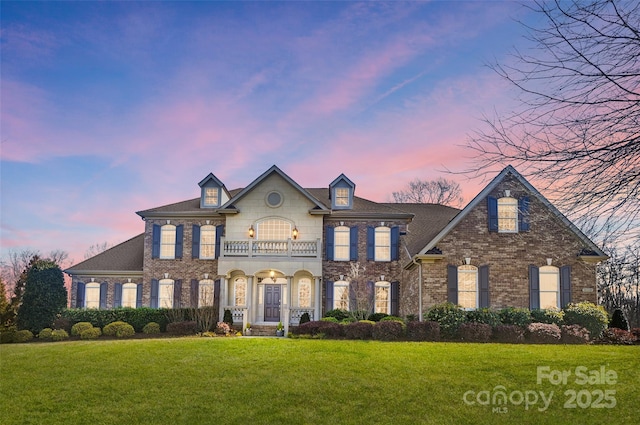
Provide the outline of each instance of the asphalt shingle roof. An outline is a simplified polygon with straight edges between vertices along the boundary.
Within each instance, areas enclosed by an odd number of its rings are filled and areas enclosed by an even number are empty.
[[[80,274],[84,271],[111,271],[115,272],[122,271],[141,272],[143,268],[144,242],[144,233],[135,237],[113,247],[84,261],[70,267],[66,271],[71,274]]]

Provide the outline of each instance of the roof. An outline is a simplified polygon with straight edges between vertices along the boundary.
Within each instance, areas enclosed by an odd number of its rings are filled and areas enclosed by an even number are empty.
[[[423,247],[419,254],[423,255],[436,246],[437,243],[443,238],[472,210],[477,206],[479,202],[483,201],[500,182],[509,174],[513,175],[529,192],[541,202],[571,230],[596,256],[603,257],[607,257],[605,253],[554,206],[518,172],[510,165],[502,170],[479,194],[436,235]]]
[[[85,272],[93,273],[138,272],[142,273],[143,267],[144,243],[144,233],[135,237],[113,247],[84,261],[72,266],[64,271],[71,275],[81,274]]]

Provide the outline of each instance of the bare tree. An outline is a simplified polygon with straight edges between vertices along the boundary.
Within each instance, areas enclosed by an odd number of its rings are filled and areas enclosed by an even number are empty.
[[[457,207],[461,206],[463,202],[462,192],[458,183],[452,180],[448,180],[440,177],[436,180],[426,181],[416,178],[408,183],[405,190],[391,193],[395,202],[402,203],[430,203],[446,205]]]
[[[468,143],[476,161],[469,173],[476,176],[492,175],[497,167],[511,164],[536,181],[556,205],[580,225],[585,226],[588,233],[603,242],[609,237],[624,237],[626,241],[640,236],[640,59],[640,3],[635,0],[548,1],[538,0],[527,5],[542,16],[546,23],[538,29],[525,25],[534,48],[525,52],[515,51],[511,61],[490,66],[516,89],[521,106],[502,116],[484,118],[485,129],[473,134]]]
[[[105,241],[106,242],[98,243],[94,244],[89,247],[84,254],[84,258],[85,260],[97,255],[103,252],[112,247],[112,245]]]
[[[606,249],[609,259],[598,268],[598,276],[599,301],[611,315],[617,308],[622,311],[626,320],[632,328],[640,327],[640,246],[636,246],[628,246],[622,249],[614,247]]]
[[[12,297],[15,295],[14,291],[16,283],[33,258],[39,255],[38,251],[28,249],[24,249],[21,251],[9,250],[7,257],[0,262],[0,268],[9,296]]]

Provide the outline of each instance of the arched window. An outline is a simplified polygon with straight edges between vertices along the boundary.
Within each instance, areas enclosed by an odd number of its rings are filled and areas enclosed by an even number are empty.
[[[198,307],[213,306],[214,304],[214,281],[211,279],[204,279],[199,281],[199,286]]]
[[[390,292],[391,286],[389,282],[385,281],[380,281],[375,283],[375,313],[379,313],[390,314],[391,310],[391,297]]]
[[[175,259],[176,235],[176,226],[170,224],[166,224],[161,227],[160,250],[160,259]]]
[[[122,307],[128,307],[135,308],[137,299],[137,284],[133,283],[126,283],[122,285]]]
[[[498,210],[498,232],[503,233],[514,233],[518,232],[518,203],[517,199],[510,197],[504,197],[497,200]]]
[[[389,227],[384,226],[380,226],[375,228],[375,261],[391,261],[391,232]]]
[[[93,308],[98,309],[100,306],[100,284],[97,282],[91,282],[86,284],[85,289],[85,303],[84,308]]]
[[[257,223],[257,233],[256,238],[259,240],[273,240],[282,241],[290,239],[292,234],[292,229],[291,222],[282,219],[270,218],[261,221]]]
[[[163,279],[159,281],[159,289],[158,308],[173,308],[174,304],[174,280],[170,279]]]
[[[311,282],[309,278],[301,278],[298,282],[298,306],[301,308],[311,308]]]
[[[204,225],[200,227],[200,252],[199,259],[211,259],[215,258],[216,232],[216,227],[212,225]]]
[[[540,302],[540,309],[560,308],[560,298],[559,294],[560,278],[559,268],[552,266],[544,266],[539,268]]]
[[[478,307],[478,268],[472,265],[462,265],[458,267],[458,304],[465,309],[474,309]]]
[[[336,281],[334,284],[334,309],[349,310],[349,283],[345,281]]]
[[[245,277],[239,277],[234,280],[234,306],[246,306],[246,301],[247,281]]]

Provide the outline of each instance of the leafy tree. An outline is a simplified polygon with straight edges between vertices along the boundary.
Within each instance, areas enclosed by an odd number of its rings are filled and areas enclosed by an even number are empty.
[[[26,271],[26,279],[22,301],[17,314],[17,325],[19,329],[26,329],[38,334],[44,328],[51,326],[57,314],[61,313],[67,304],[67,291],[64,285],[64,278],[61,270],[57,263],[51,260],[34,257]]]
[[[396,203],[430,203],[446,205],[457,207],[461,206],[463,202],[462,192],[458,183],[454,181],[441,178],[436,180],[426,181],[417,178],[407,183],[406,189],[391,193]]]
[[[526,5],[542,17],[544,23],[538,27],[525,26],[533,45],[530,50],[514,52],[512,59],[491,67],[517,91],[520,104],[509,113],[483,119],[485,127],[470,138],[469,145],[477,162],[469,172],[478,175],[491,175],[498,166],[511,164],[535,180],[560,209],[568,213],[587,232],[603,241],[610,237],[623,237],[627,240],[637,239],[640,232],[640,63],[640,3],[636,0],[595,0],[585,1],[537,0]]]

